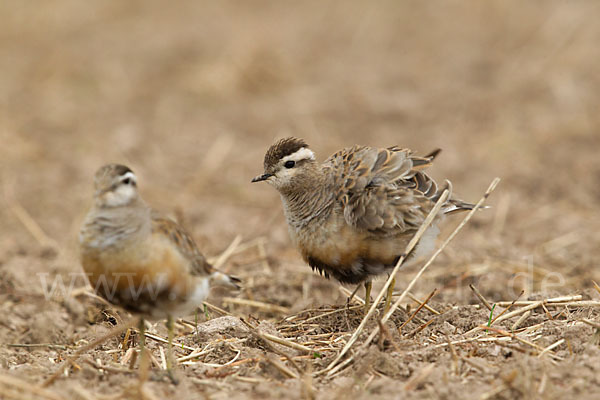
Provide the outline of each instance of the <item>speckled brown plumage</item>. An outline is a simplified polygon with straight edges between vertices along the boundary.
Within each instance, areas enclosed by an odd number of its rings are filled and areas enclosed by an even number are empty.
[[[265,173],[254,180],[265,180],[280,192],[292,240],[298,247],[303,257],[312,268],[343,283],[357,283],[369,281],[375,276],[384,273],[393,267],[408,243],[437,201],[444,189],[453,190],[448,180],[441,188],[424,171],[439,153],[439,149],[426,156],[417,156],[409,150],[398,147],[380,148],[356,146],[338,151],[321,164],[314,160],[314,156],[301,139],[287,138],[276,143],[268,150],[265,159]],[[447,212],[471,209],[473,205],[453,198],[445,203],[442,210],[413,253],[432,250],[438,230],[435,226]],[[285,160],[293,160],[296,164],[290,168],[285,166]]]

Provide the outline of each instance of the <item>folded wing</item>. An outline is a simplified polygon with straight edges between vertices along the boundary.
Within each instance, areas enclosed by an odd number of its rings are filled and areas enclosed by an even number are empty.
[[[214,268],[206,259],[200,251],[192,238],[182,227],[172,220],[162,217],[157,213],[153,211],[152,218],[152,227],[153,233],[159,233],[163,235],[173,242],[184,257],[190,261],[191,269],[190,274],[197,276],[210,276],[212,280],[222,284],[239,288],[239,279],[228,275]]]
[[[445,189],[452,190],[451,184],[447,180],[441,189],[423,170],[431,165],[434,158],[439,154],[439,149],[424,157],[415,156],[410,150],[397,147],[377,148],[362,146],[356,146],[349,149],[345,149],[335,154],[327,160],[326,164],[336,171],[335,185],[337,190],[337,200],[342,203],[346,223],[360,229],[393,235],[412,230],[417,230]],[[471,204],[456,200],[449,200],[442,209],[442,213],[472,208]]]

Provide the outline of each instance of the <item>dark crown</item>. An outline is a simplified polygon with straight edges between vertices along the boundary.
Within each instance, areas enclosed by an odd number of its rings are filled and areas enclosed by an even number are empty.
[[[130,168],[124,165],[120,164],[107,164],[97,170],[96,177],[113,176],[121,176],[129,172],[134,172]]]
[[[302,148],[309,147],[303,139],[293,137],[289,137],[280,140],[274,144],[270,147],[265,155],[264,162],[265,170],[272,166],[276,164],[283,158],[294,153]]]
[[[121,164],[108,164],[99,168],[96,173],[94,179],[95,185],[97,189],[105,187],[111,184],[112,180],[116,177],[121,176],[129,172],[134,173],[129,167]]]

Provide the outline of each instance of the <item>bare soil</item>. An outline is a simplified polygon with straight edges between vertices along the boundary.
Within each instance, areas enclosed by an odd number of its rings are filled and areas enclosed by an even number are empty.
[[[92,197],[91,178],[97,167],[108,162],[125,162],[138,174],[142,195],[156,208],[176,218],[190,230],[205,254],[215,260],[233,244],[222,268],[245,281],[241,293],[215,290],[207,302],[221,309],[199,310],[197,333],[193,315],[177,323],[176,356],[182,358],[199,348],[200,356],[179,362],[176,373],[180,385],[172,385],[161,371],[165,343],[148,337],[147,343],[156,362],[140,394],[147,398],[318,398],[596,399],[600,397],[600,325],[597,259],[600,255],[600,141],[599,8],[595,2],[576,1],[400,2],[391,1],[223,2],[185,1],[169,4],[155,0],[90,2],[59,0],[47,2],[1,2],[0,16],[0,399],[103,399],[140,397],[137,362],[129,369],[138,337],[115,337],[87,352],[46,389],[40,386],[69,355],[130,317],[88,295],[77,259],[77,232]],[[411,294],[422,301],[436,288],[428,309],[407,298],[371,344],[362,345],[377,325],[378,312],[349,353],[353,360],[333,374],[324,373],[363,318],[358,302],[346,305],[347,293],[336,283],[313,274],[290,244],[277,193],[265,185],[249,183],[261,171],[264,151],[277,138],[289,135],[304,137],[322,160],[341,147],[359,144],[408,147],[422,154],[443,148],[431,173],[438,179],[450,179],[461,198],[476,202],[496,175],[503,179],[488,201],[493,208],[479,212],[418,281]],[[493,317],[524,309],[534,301],[570,296],[570,300],[546,303],[490,324],[490,312],[468,287],[472,283],[494,307]],[[422,264],[401,269],[396,290],[400,294]],[[166,338],[163,321],[150,325],[149,334]],[[446,237],[461,220],[459,215],[448,219],[442,237]],[[74,290],[48,292],[59,278]],[[286,345],[265,338],[280,337]]]

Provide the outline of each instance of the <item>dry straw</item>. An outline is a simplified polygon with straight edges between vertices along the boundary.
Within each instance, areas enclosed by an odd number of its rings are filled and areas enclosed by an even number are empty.
[[[447,189],[442,195],[421,226],[413,238],[409,243],[404,253],[396,265],[382,289],[380,291],[369,311],[350,339],[334,360],[323,370],[318,372],[320,374],[326,372],[330,375],[334,374],[334,369],[339,362],[355,343],[362,332],[371,316],[373,315],[377,306],[383,297],[392,281],[395,277],[402,263],[429,226],[449,196]],[[500,178],[495,178],[479,201],[441,246],[431,257],[412,280],[387,313],[382,318],[382,323],[386,322],[404,299],[408,293],[429,266],[447,245],[466,224],[483,204],[500,181]],[[367,346],[379,332],[379,328],[375,328],[363,346]]]

